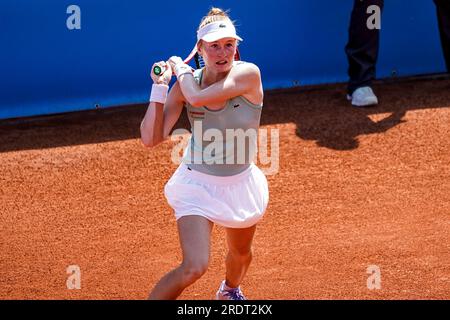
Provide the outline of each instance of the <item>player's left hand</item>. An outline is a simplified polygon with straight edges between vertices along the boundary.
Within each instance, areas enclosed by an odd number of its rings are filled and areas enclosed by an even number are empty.
[[[173,56],[169,58],[168,62],[172,68],[173,69],[175,69],[175,66],[178,64],[184,64],[184,62],[180,57],[176,56]]]
[[[169,58],[168,62],[176,75],[178,77],[183,74],[188,73],[192,73],[192,68],[183,61],[180,57],[176,56],[173,56]]]

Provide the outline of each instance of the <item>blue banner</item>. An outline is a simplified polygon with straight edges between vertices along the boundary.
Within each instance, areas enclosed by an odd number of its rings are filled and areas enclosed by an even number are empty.
[[[256,63],[261,69],[265,89],[284,88],[301,85],[343,82],[347,80],[347,62],[344,50],[348,37],[348,27],[353,0],[280,0],[276,1],[262,0],[257,2],[237,0],[218,1],[78,0],[3,0],[0,4],[0,118],[8,118],[47,114],[148,102],[151,80],[148,73],[153,62],[166,59],[172,55],[187,56],[195,42],[197,25],[212,5],[229,10],[238,32],[245,39],[240,45],[242,59]],[[442,72],[445,68],[441,50],[434,4],[432,0],[386,0],[381,22],[381,39],[377,77],[404,76]]]

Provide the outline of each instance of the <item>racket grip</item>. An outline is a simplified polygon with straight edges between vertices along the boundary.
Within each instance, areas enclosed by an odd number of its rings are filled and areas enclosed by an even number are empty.
[[[163,74],[165,70],[161,67],[159,66],[155,66],[153,69],[153,73],[158,76],[162,74],[162,72]]]

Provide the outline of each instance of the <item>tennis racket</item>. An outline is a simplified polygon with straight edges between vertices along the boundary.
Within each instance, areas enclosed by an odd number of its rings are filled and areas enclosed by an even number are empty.
[[[203,68],[205,64],[203,58],[199,55],[197,51],[197,47],[194,47],[194,48],[186,59],[183,59],[184,63],[189,64],[189,63],[193,58],[195,65],[196,69],[198,69]],[[153,69],[154,74],[158,76],[161,74],[165,72],[165,68],[159,66],[155,66]],[[236,61],[240,60],[240,54],[237,48],[236,47],[236,52],[235,57],[234,57]]]

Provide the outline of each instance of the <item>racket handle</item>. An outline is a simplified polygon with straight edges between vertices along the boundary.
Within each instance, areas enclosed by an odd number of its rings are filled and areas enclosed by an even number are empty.
[[[165,70],[163,70],[163,68],[159,66],[155,66],[153,69],[153,73],[158,76],[162,74]]]

